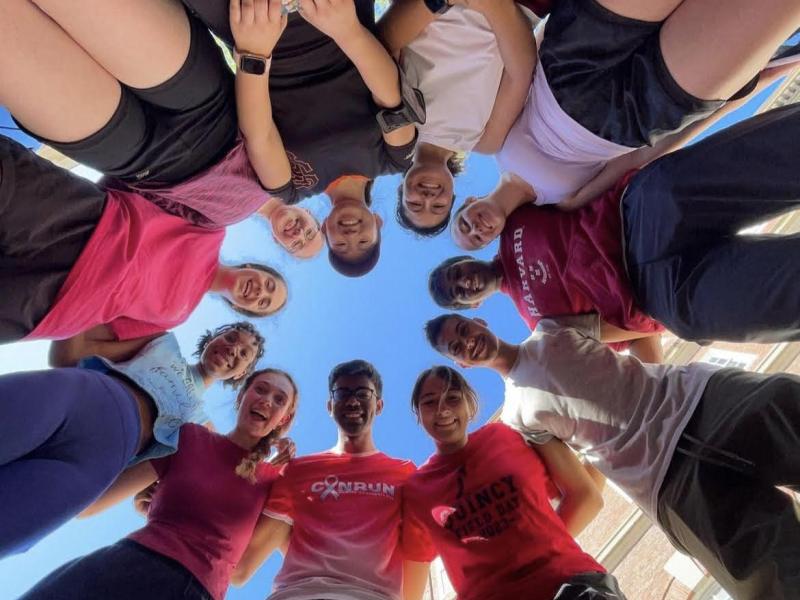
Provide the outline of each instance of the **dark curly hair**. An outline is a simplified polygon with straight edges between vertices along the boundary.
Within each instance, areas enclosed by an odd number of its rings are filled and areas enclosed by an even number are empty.
[[[264,354],[266,341],[264,337],[260,334],[252,324],[246,321],[241,321],[230,324],[223,325],[213,330],[207,330],[198,340],[193,356],[200,357],[213,339],[230,331],[237,331],[252,334],[256,342],[257,349],[254,357],[243,376],[238,379],[227,379],[222,382],[224,386],[228,386],[235,389],[239,388],[246,379],[254,372],[256,364]]]
[[[408,170],[403,174],[403,178],[397,189],[396,219],[402,227],[413,232],[419,237],[434,237],[446,229],[450,220],[450,212],[447,213],[444,218],[439,224],[429,227],[419,227],[413,224],[404,210],[403,201],[403,195],[404,181]],[[453,155],[447,161],[447,167],[454,178],[463,172],[464,168],[464,157],[460,155]],[[451,209],[455,203],[456,197],[453,193]]]

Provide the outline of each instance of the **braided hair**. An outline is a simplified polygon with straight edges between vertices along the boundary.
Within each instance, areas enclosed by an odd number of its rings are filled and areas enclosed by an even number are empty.
[[[237,475],[255,484],[257,466],[269,456],[274,443],[288,432],[294,420],[299,400],[298,388],[292,377],[284,371],[276,368],[266,368],[255,371],[248,376],[237,398],[235,405],[236,409],[240,408],[242,400],[244,394],[260,375],[269,374],[280,375],[287,378],[293,390],[293,394],[285,416],[281,423],[266,435],[260,439],[256,445],[250,452],[237,466],[235,471]]]

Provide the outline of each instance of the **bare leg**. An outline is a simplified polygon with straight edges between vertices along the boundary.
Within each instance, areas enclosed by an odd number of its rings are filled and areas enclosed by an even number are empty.
[[[102,66],[120,81],[133,88],[144,89],[157,86],[172,77],[184,63],[189,52],[190,34],[189,23],[182,5],[176,0],[82,0],[78,2],[65,2],[61,0],[31,0],[55,21]]]
[[[110,119],[119,104],[121,91],[118,81],[100,66],[52,20],[28,0],[1,0],[0,5],[0,103],[7,107],[21,123],[38,135],[61,142],[70,142],[83,139],[101,129]]]
[[[631,19],[654,22],[659,22],[665,20],[676,8],[684,0],[597,0],[600,5],[614,13]]]
[[[700,99],[725,99],[736,93],[764,67],[773,53],[800,25],[800,3],[796,0],[728,0],[723,3],[712,0],[684,0],[662,26],[660,39],[663,56],[671,74],[685,91]]]

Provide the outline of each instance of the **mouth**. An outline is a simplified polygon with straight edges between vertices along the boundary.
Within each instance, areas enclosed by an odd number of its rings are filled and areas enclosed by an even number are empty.
[[[479,336],[475,341],[472,352],[470,356],[471,360],[477,360],[481,358],[485,349],[486,344],[483,336]]]
[[[287,222],[284,226],[283,231],[284,234],[290,237],[294,237],[299,234],[301,229],[299,219],[293,218]]]
[[[267,414],[254,408],[250,410],[250,414],[253,419],[260,422],[266,422],[269,420]]]
[[[355,218],[343,218],[338,221],[338,225],[342,227],[355,227],[361,224],[361,219]]]
[[[228,367],[228,361],[222,349],[217,349],[214,353],[212,357],[212,362],[218,367]]]
[[[250,292],[252,289],[252,279],[247,279],[243,288],[242,292],[242,296],[246,299],[248,299]]]
[[[434,428],[438,431],[448,431],[452,430],[456,428],[458,422],[456,418],[451,418],[449,419],[445,419],[437,420],[434,424]]]
[[[366,420],[366,415],[363,411],[359,410],[349,410],[341,413],[342,418],[348,421],[360,422]]]
[[[487,220],[483,212],[478,215],[478,220],[482,226],[482,227],[488,231],[492,231],[494,229],[494,225],[488,221]]]
[[[475,274],[472,279],[472,288],[473,292],[478,292],[482,291],[483,287],[482,281],[481,281],[480,277],[476,274]]]

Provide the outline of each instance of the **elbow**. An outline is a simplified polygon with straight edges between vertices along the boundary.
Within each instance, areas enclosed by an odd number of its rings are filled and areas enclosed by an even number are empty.
[[[593,518],[600,513],[604,506],[604,500],[601,491],[596,486],[592,486],[592,489],[587,491],[584,502],[588,512],[590,512]]]
[[[234,570],[231,577],[231,584],[237,587],[241,587],[249,580],[251,575],[247,569],[241,567],[239,564]]]

